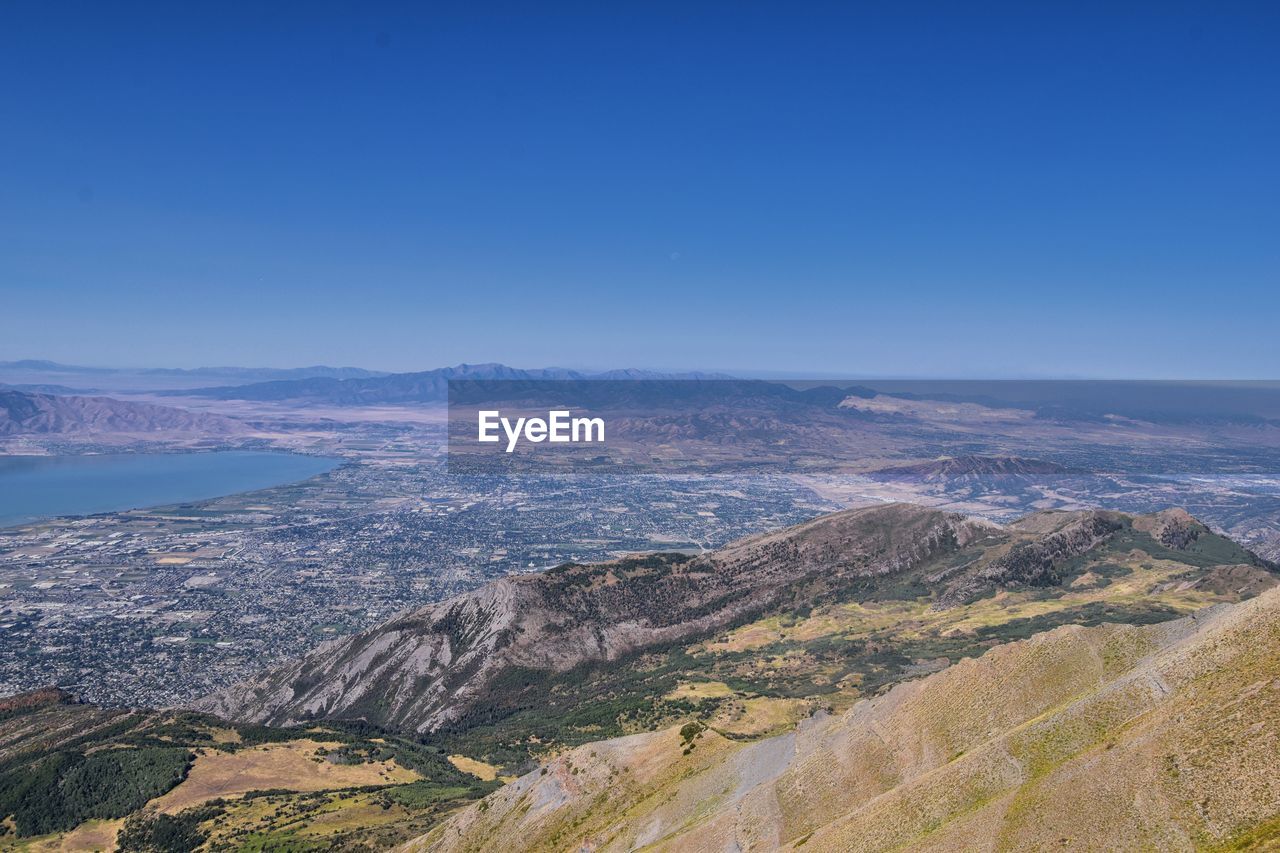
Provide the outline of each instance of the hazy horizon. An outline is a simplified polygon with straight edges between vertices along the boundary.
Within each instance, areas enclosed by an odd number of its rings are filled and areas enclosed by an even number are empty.
[[[513,364],[491,360],[413,366],[401,370],[363,364],[340,364],[332,361],[303,364],[123,364],[89,363],[72,364],[54,359],[28,358],[0,359],[0,369],[41,371],[39,367],[13,367],[24,362],[46,364],[50,373],[59,369],[122,372],[168,370],[195,371],[241,370],[286,371],[312,368],[355,369],[387,374],[424,372],[465,365],[494,364],[525,370],[570,370],[586,374],[626,369],[671,373],[721,373],[737,378],[851,381],[865,380],[938,381],[1113,381],[1153,382],[1262,383],[1280,382],[1280,376],[1224,376],[1216,377],[1182,376],[1009,374],[911,374],[895,373],[799,371],[688,365],[615,364],[611,365],[539,364]]]

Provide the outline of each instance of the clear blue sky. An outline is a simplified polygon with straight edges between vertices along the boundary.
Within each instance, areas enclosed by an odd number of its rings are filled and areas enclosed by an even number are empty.
[[[39,357],[78,363],[169,366],[347,364],[398,370],[493,359],[524,366],[640,366],[886,375],[1280,377],[1280,7],[1273,3],[521,3],[77,3],[8,1],[0,5],[0,359]]]

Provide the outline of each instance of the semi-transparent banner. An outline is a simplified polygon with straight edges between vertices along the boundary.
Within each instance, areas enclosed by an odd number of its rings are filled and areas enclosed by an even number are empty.
[[[1275,475],[1280,438],[1280,382],[856,380],[612,379],[608,380],[451,380],[448,385],[448,461],[450,471],[462,473],[542,472],[600,474],[771,471],[819,475],[825,473],[856,475],[872,482],[903,479],[991,482],[1006,490],[1014,486],[1075,489],[1081,479],[1115,475],[1185,477],[1230,472],[1253,477]],[[1210,439],[1216,450],[1207,456],[1203,446]]]

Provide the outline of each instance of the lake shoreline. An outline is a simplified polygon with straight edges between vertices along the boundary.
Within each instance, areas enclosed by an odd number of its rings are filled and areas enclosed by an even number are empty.
[[[298,483],[334,471],[347,462],[344,458],[278,451],[216,450],[204,451],[53,455],[0,455],[0,530],[5,531],[60,519],[72,519],[209,501]]]

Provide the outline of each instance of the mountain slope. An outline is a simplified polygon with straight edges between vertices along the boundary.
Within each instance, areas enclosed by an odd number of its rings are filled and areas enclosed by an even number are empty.
[[[299,721],[313,717],[361,717],[409,730],[431,731],[462,716],[504,672],[519,669],[565,672],[588,661],[613,661],[649,647],[702,636],[780,604],[789,603],[796,594],[812,595],[848,580],[895,573],[968,544],[989,531],[985,524],[907,504],[834,514],[782,533],[750,538],[708,556],[654,555],[595,566],[568,565],[537,575],[504,578],[470,593],[405,614],[375,629],[325,645],[303,660],[204,700],[198,707],[233,718],[269,722]]]
[[[61,434],[103,432],[118,433],[186,432],[206,434],[230,434],[244,431],[244,425],[234,419],[212,414],[191,412],[176,408],[116,400],[108,397],[57,396],[0,389],[0,436],[26,434]]]
[[[1057,848],[1190,850],[1231,842],[1280,840],[1280,625],[1280,589],[1241,604],[1223,605],[1158,626],[1066,626],[1005,646],[857,704],[841,715],[817,714],[791,733],[745,745],[695,725],[590,744],[569,751],[463,811],[407,849],[451,851],[572,849],[735,850],[1016,850]]]
[[[913,505],[899,504],[844,511],[778,532],[746,539],[701,557],[651,555],[592,566],[567,565],[541,574],[505,578],[472,592],[400,616],[374,629],[325,644],[303,659],[199,701],[196,707],[232,719],[287,725],[313,719],[362,719],[399,730],[443,736],[452,749],[511,766],[553,743],[579,743],[622,731],[642,729],[696,709],[708,717],[739,714],[743,734],[764,732],[813,704],[841,704],[1005,641],[1067,623],[1163,621],[1218,600],[1235,600],[1276,583],[1270,566],[1181,513],[1138,517],[1106,512],[1041,513],[1004,527]],[[714,696],[687,684],[716,683]],[[775,722],[757,722],[766,704]]]

